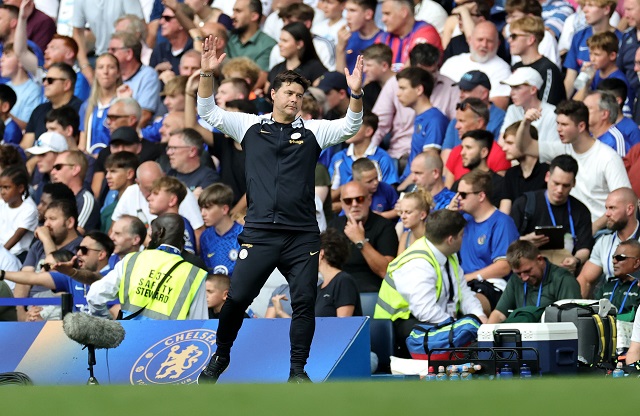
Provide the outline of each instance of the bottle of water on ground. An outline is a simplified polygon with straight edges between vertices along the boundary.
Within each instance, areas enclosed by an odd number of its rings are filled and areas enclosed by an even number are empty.
[[[460,374],[458,373],[458,369],[456,365],[452,366],[450,371],[449,380],[453,381],[457,381],[460,380]]]
[[[501,371],[500,372],[500,379],[504,380],[511,379],[513,378],[513,374],[512,370],[508,364],[505,364]]]
[[[521,379],[532,378],[531,368],[526,364],[522,364],[522,365],[520,369],[520,377]]]
[[[612,375],[613,378],[623,378],[625,375],[624,371],[622,368],[623,364],[622,362],[618,362],[616,366],[616,369],[613,370]]]
[[[434,370],[434,368],[433,366],[429,366],[427,375],[425,376],[424,380],[427,381],[435,381],[437,376]]]
[[[438,372],[436,376],[436,380],[439,381],[443,381],[447,380],[447,376],[445,372],[445,367],[443,366],[439,366],[438,368]]]

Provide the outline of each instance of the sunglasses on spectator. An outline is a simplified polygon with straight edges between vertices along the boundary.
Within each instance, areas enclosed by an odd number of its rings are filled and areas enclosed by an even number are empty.
[[[49,77],[45,77],[44,79],[43,77],[43,82],[49,84],[51,84],[56,81],[65,81],[68,79],[64,78],[59,78]]]
[[[631,258],[637,259],[637,257],[633,256],[628,256],[624,254],[617,254],[612,256],[612,259],[617,261],[618,262],[624,261],[625,260]]]
[[[456,105],[456,110],[464,111],[468,108],[477,115],[481,117],[482,117],[482,115],[479,110],[475,108],[469,103],[465,101],[461,102]]]
[[[84,246],[78,246],[77,251],[81,252],[82,255],[86,255],[88,252],[89,251],[96,251],[98,252],[103,251],[99,249],[95,249]]]
[[[170,21],[176,17],[174,16],[169,16],[163,15],[162,14],[161,19],[168,22],[169,21]]]
[[[529,34],[522,34],[512,33],[509,35],[509,39],[513,41],[514,40],[515,40],[519,37],[526,37],[531,35]]]
[[[344,204],[351,206],[354,201],[358,203],[358,204],[362,204],[365,201],[366,197],[367,196],[359,196],[355,197],[347,197],[342,199],[342,202],[346,203]]]
[[[65,166],[75,166],[74,164],[66,163],[58,163],[60,164],[55,164],[52,169],[55,170],[60,170]]]
[[[482,191],[473,191],[469,192],[458,192],[459,195],[461,199],[466,199],[469,194],[478,194]]]

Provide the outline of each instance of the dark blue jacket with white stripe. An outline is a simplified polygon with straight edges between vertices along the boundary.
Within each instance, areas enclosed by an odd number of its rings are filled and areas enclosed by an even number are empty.
[[[205,98],[198,97],[198,113],[203,119],[241,144],[246,155],[247,207],[245,226],[251,228],[286,229],[305,231],[318,231],[315,215],[314,190],[315,184],[315,167],[321,150],[344,141],[355,135],[362,124],[362,112],[356,114],[349,109],[345,118],[337,120],[303,120],[299,117],[291,124],[276,123],[269,114],[260,116],[223,110],[215,104],[213,97]]]

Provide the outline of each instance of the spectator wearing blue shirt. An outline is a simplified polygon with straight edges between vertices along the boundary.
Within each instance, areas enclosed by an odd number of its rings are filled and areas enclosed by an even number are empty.
[[[455,195],[456,194],[444,186],[442,174],[444,166],[442,160],[435,150],[429,150],[416,156],[411,165],[411,179],[413,184],[405,190],[411,192],[416,187],[421,187],[430,193],[433,199],[433,210],[437,210],[447,208]]]
[[[207,228],[203,232],[200,238],[200,254],[210,274],[222,274],[231,276],[234,269],[240,248],[237,236],[243,231],[243,226],[232,219],[230,215],[230,210],[233,205],[234,195],[233,190],[228,185],[217,183],[209,186],[203,190],[198,199],[204,223]]]
[[[165,7],[160,20],[161,33],[167,40],[167,42],[160,42],[155,45],[149,64],[159,72],[170,70],[175,74],[179,73],[179,69],[180,59],[187,50],[193,49],[193,41],[186,29],[180,23],[174,11],[168,7]],[[181,13],[192,21],[194,16],[193,10],[185,4],[178,4]]]
[[[489,200],[492,193],[492,179],[490,173],[476,169],[462,176],[458,188],[458,192],[451,208],[456,208],[464,212],[464,216],[467,221],[460,251],[462,268],[466,271],[464,277],[471,289],[476,292],[486,314],[495,308],[502,292],[506,286],[506,279],[509,275],[511,270],[506,258],[507,247],[520,236],[512,218],[498,210]]]
[[[638,144],[628,142],[621,132],[616,126],[616,121],[618,117],[619,106],[614,95],[607,92],[593,91],[584,99],[584,103],[589,110],[589,129],[593,137],[594,137],[611,147],[622,157],[626,156],[633,145]]]
[[[3,125],[3,132],[2,143],[19,145],[22,137],[22,132],[18,125],[13,121],[10,115],[10,112],[17,100],[16,94],[10,86],[4,84],[0,84],[0,121]]]
[[[622,33],[609,24],[609,20],[615,9],[617,4],[617,0],[588,0],[583,8],[586,21],[589,26],[575,33],[569,50],[566,55],[564,62],[566,73],[564,84],[566,92],[567,98],[572,97],[575,90],[574,83],[584,63],[590,61],[589,47],[586,41],[595,34],[606,32],[614,32],[618,39],[622,40]]]
[[[607,78],[600,83],[597,89],[599,91],[608,92],[614,95],[618,104],[619,111],[615,126],[622,134],[626,143],[633,145],[633,144],[640,143],[640,130],[632,118],[625,117],[623,113],[623,107],[627,98],[627,84],[625,81],[615,78]]]
[[[17,97],[14,104],[11,109],[12,122],[17,124],[16,126],[19,133],[19,139],[17,138],[18,133],[13,133],[16,135],[8,135],[14,140],[18,140],[17,142],[11,141],[13,143],[19,144],[22,137],[22,131],[25,127],[34,109],[42,103],[42,87],[30,78],[13,49],[13,43],[8,43],[4,45],[4,52],[0,58],[0,65],[2,73],[2,77],[6,77],[8,80],[5,85],[11,88]]]
[[[430,97],[434,87],[434,80],[432,74],[422,68],[416,67],[408,67],[399,72],[397,76],[398,82],[398,100],[403,106],[412,108],[416,113],[414,125],[414,131],[411,142],[411,149],[406,167],[400,179],[401,183],[399,188],[403,189],[411,183],[410,174],[410,164],[418,154],[429,148],[441,149],[448,122],[447,117],[438,109],[431,104]]]
[[[398,199],[398,195],[395,189],[390,185],[384,182],[379,181],[378,176],[378,171],[374,162],[366,158],[361,158],[354,162],[353,167],[353,180],[363,185],[367,190],[371,196],[371,210],[385,218],[393,220],[397,219],[398,215],[395,206]]]
[[[347,0],[345,6],[347,25],[340,29],[338,33],[336,48],[336,69],[341,72],[347,67],[350,72],[353,70],[358,55],[362,54],[362,51],[374,44],[376,36],[382,31],[375,23],[375,13],[378,2],[377,0]]]
[[[347,149],[341,150],[332,157],[328,171],[332,181],[331,187],[332,191],[332,199],[338,202],[340,193],[339,188],[344,184],[353,180],[352,167],[354,161],[364,157],[373,161],[376,167],[379,181],[392,185],[397,184],[398,180],[397,170],[393,161],[386,151],[371,143],[371,138],[377,129],[378,123],[378,116],[372,113],[366,113],[363,117],[363,122],[357,134],[345,142],[350,145]]]

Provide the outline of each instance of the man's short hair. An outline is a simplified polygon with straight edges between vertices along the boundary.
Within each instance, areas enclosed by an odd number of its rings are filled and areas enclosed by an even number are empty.
[[[388,1],[393,1],[399,5],[399,6],[407,8],[411,13],[413,17],[415,13],[415,5],[413,1],[414,0],[383,0],[383,2]]]
[[[372,170],[377,170],[375,163],[371,160],[367,158],[360,158],[353,162],[352,169],[352,174],[355,180],[359,180],[364,172],[368,172]]]
[[[368,111],[364,113],[363,118],[362,124],[365,126],[371,127],[374,131],[375,132],[377,130],[379,122],[379,118],[378,117],[375,113]]]
[[[70,126],[73,130],[73,136],[77,138],[79,135],[79,130],[80,118],[78,112],[68,105],[64,105],[64,106],[50,110],[45,117],[45,122],[57,122],[64,129]]]
[[[482,100],[478,98],[474,97],[468,97],[456,105],[456,109],[458,109],[465,112],[468,107],[474,115],[484,120],[485,126],[488,125],[490,118],[490,112],[489,108],[486,103]]]
[[[57,62],[50,65],[49,70],[53,68],[57,68],[59,70],[64,74],[66,78],[70,80],[72,84],[72,87],[76,87],[75,86],[77,79],[77,75],[73,67],[63,62]]]
[[[249,0],[249,2],[248,7],[250,12],[254,12],[259,14],[261,17],[263,13],[263,8],[261,0]],[[260,19],[259,18],[258,23],[260,23]]]
[[[279,10],[278,15],[281,19],[286,20],[294,20],[300,22],[313,21],[315,14],[314,9],[310,6],[301,2],[297,3],[294,3],[284,7]]]
[[[601,81],[596,90],[610,93],[614,95],[619,102],[619,111],[622,111],[628,94],[628,88],[626,82],[622,80],[617,78],[610,77]]]
[[[229,290],[230,286],[230,277],[227,275],[217,273],[219,274],[209,274],[206,279],[206,281],[211,282],[217,290],[224,291]]]
[[[589,0],[589,4],[590,3],[597,7],[602,8],[609,7],[609,12],[608,16],[611,17],[615,11],[615,10],[617,6],[617,0]]]
[[[141,62],[141,57],[142,45],[140,41],[136,35],[130,32],[126,31],[118,31],[112,34],[111,39],[119,39],[122,43],[122,48],[132,49],[134,59],[138,62]]]
[[[393,59],[393,53],[390,47],[385,44],[373,44],[363,50],[362,53],[364,59],[369,60],[375,61],[380,64],[386,63],[391,66]]]
[[[510,24],[510,31],[513,33],[514,30],[520,30],[526,33],[529,33],[535,36],[537,44],[541,43],[544,37],[545,31],[544,21],[541,17],[533,16],[525,16],[515,20]]]
[[[135,116],[137,120],[140,120],[142,113],[142,109],[138,102],[134,98],[130,97],[124,97],[122,98],[117,98],[111,105],[112,108],[115,104],[122,103],[125,111],[126,115],[130,115]]]
[[[538,0],[507,0],[505,6],[505,13],[510,14],[516,12],[521,12],[526,15],[531,15],[539,17],[543,16],[542,15],[542,6]]]
[[[221,71],[225,79],[230,77],[231,73],[242,73],[244,80],[248,79],[251,81],[250,90],[254,87],[260,77],[261,69],[254,61],[246,57],[238,57],[228,60],[223,66]]]
[[[588,109],[584,103],[580,101],[570,100],[566,100],[559,103],[556,107],[555,113],[558,115],[564,115],[568,117],[576,126],[581,123],[585,123],[585,125],[588,129],[589,123],[589,113]]]
[[[88,162],[85,155],[82,151],[78,150],[68,150],[60,153],[67,153],[67,162],[80,167],[80,171],[78,177],[84,181],[88,168]]]
[[[422,43],[415,45],[409,54],[410,66],[425,66],[430,67],[435,65],[439,63],[441,58],[441,53],[439,49],[433,45],[426,43]]]
[[[520,127],[521,121],[516,121],[510,125],[506,128],[503,134],[503,138],[504,137],[512,135],[515,136],[517,133],[518,128]],[[537,141],[538,139],[538,133],[537,128],[532,125],[530,125],[529,134],[532,139]]]
[[[324,258],[327,263],[334,268],[341,269],[349,258],[350,252],[349,241],[345,235],[334,228],[328,228],[320,234],[320,246],[321,250],[324,250]]]
[[[15,6],[7,4],[0,4],[0,9],[3,9],[8,11],[11,16],[12,19],[17,19],[19,16],[19,8]]]
[[[575,158],[571,156],[566,154],[562,154],[555,157],[550,163],[549,169],[549,173],[552,173],[555,168],[558,168],[567,173],[572,173],[574,176],[574,180],[577,175],[579,167],[578,163]]]
[[[293,83],[301,85],[303,87],[303,91],[306,91],[310,85],[310,81],[303,76],[294,71],[290,70],[286,70],[277,75],[274,80],[273,85],[270,87],[277,92],[283,85]]]
[[[378,4],[378,0],[346,0],[360,7],[364,10],[371,10],[375,12]]]
[[[172,194],[177,196],[178,201],[178,206],[184,200],[187,194],[187,188],[181,181],[174,177],[168,176],[164,176],[155,180],[152,185],[151,189],[151,193],[163,190],[168,193]]]
[[[14,90],[9,86],[5,84],[0,84],[0,102],[9,103],[9,110],[11,110],[14,106],[17,101],[17,96]]]
[[[49,205],[46,210],[47,211],[55,209],[59,210],[62,214],[65,220],[73,217],[74,223],[74,230],[78,224],[78,217],[77,204],[74,196],[74,200],[64,199],[54,199]]]
[[[106,169],[131,169],[135,172],[138,168],[140,163],[138,157],[134,153],[126,151],[122,151],[117,153],[113,153],[108,156],[104,164]]]
[[[192,128],[185,128],[173,131],[169,134],[172,136],[180,136],[187,146],[192,146],[196,148],[198,156],[202,154],[204,143],[202,135],[196,130]]]
[[[400,71],[396,76],[398,80],[402,79],[406,79],[409,81],[412,88],[416,88],[418,86],[423,86],[423,95],[428,98],[430,97],[433,91],[434,85],[434,81],[433,77],[429,72],[422,68],[410,66]]]
[[[614,95],[610,93],[602,91],[592,91],[586,96],[593,95],[599,95],[598,106],[601,111],[609,111],[608,121],[611,125],[615,124],[618,116],[619,106],[617,101]]]
[[[598,33],[593,35],[587,39],[587,45],[590,50],[601,50],[608,54],[616,52],[616,55],[619,51],[618,38],[614,33],[606,31],[607,32]]]
[[[202,208],[208,208],[214,205],[232,207],[234,198],[234,193],[231,187],[222,183],[214,183],[205,188],[201,193],[198,199],[198,205]]]
[[[85,237],[88,237],[94,240],[107,254],[107,258],[112,255],[115,247],[114,243],[108,235],[104,233],[97,230],[88,231],[85,235]]]
[[[42,193],[51,195],[52,201],[65,199],[71,201],[76,204],[75,196],[73,192],[66,184],[54,182],[49,182],[44,185]]]
[[[57,33],[53,35],[52,40],[61,40],[65,46],[66,47],[70,49],[73,53],[73,55],[74,59],[77,55],[79,51],[79,47],[76,41],[72,37],[58,34]]]
[[[253,101],[246,99],[237,99],[235,100],[226,101],[225,106],[226,110],[234,109],[239,111],[239,112],[251,114],[259,114]],[[303,106],[301,111],[304,111],[304,98],[303,101]]]
[[[536,260],[540,254],[539,249],[532,243],[528,241],[518,239],[511,243],[508,248],[506,253],[506,257],[507,261],[511,268],[515,269],[521,267],[521,259]]]
[[[468,184],[473,188],[474,192],[483,192],[489,199],[491,196],[493,191],[492,178],[491,173],[479,170],[480,169],[474,169],[461,177],[459,181],[463,181]]]
[[[238,92],[242,94],[246,97],[248,97],[250,92],[249,87],[245,79],[241,78],[226,78],[222,80],[220,85],[228,84],[232,84],[233,88],[235,88]]]
[[[136,15],[132,14],[126,14],[121,16],[115,21],[114,26],[115,26],[121,21],[125,20],[129,22],[129,25],[126,31],[130,32],[139,37],[140,40],[142,41],[146,40],[147,34],[147,26],[144,20]]]
[[[471,130],[465,133],[461,138],[461,140],[468,138],[474,139],[479,144],[480,148],[487,148],[490,153],[494,142],[494,138],[492,133],[486,130],[480,129],[475,130]]]
[[[619,248],[621,246],[627,246],[633,249],[636,253],[640,254],[640,241],[634,238],[630,238],[630,239],[623,241],[622,241],[618,244]]]
[[[428,216],[426,222],[426,227],[425,236],[432,244],[442,244],[449,236],[457,236],[464,228],[467,222],[459,212],[446,209],[442,209],[431,212]]]
[[[132,215],[125,214],[120,217],[119,221],[120,220],[128,220],[128,227],[126,227],[128,233],[133,236],[138,236],[140,240],[139,240],[142,245],[147,236],[147,228],[143,222],[137,217]]]

